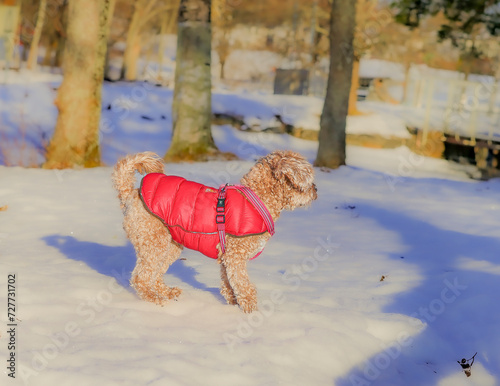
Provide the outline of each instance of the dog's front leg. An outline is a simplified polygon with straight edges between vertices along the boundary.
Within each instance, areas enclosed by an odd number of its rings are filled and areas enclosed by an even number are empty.
[[[233,290],[229,282],[229,281],[225,264],[220,260],[219,261],[221,268],[221,286],[220,291],[222,295],[226,300],[228,304],[233,305],[237,304],[237,300]]]
[[[225,269],[228,283],[232,290],[237,303],[244,312],[249,313],[257,309],[257,293],[255,287],[250,281],[247,270],[247,261],[248,257],[244,250],[235,246],[231,247],[229,242],[225,253],[221,258],[221,263],[224,267],[221,270]],[[229,300],[223,292],[223,294],[229,302]]]

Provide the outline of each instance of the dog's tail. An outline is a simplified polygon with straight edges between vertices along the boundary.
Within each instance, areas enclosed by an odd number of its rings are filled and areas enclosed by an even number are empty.
[[[114,188],[117,190],[121,206],[123,208],[135,185],[135,171],[137,171],[141,174],[152,173],[163,173],[164,169],[164,165],[162,159],[156,154],[152,152],[144,152],[133,155],[126,156],[118,161],[114,168],[112,175],[112,180]]]

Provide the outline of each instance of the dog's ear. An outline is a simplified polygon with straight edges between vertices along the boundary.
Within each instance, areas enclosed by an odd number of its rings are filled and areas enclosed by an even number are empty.
[[[280,151],[269,154],[270,159],[269,162],[274,177],[279,180],[286,180],[295,188],[302,191],[307,190],[313,182],[314,176],[314,171],[310,163],[300,154],[290,151]]]

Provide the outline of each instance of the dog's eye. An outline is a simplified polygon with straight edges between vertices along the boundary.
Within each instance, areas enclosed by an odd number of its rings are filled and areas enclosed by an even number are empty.
[[[287,181],[288,183],[292,188],[301,192],[305,192],[303,191],[307,190],[302,187],[298,185],[293,183],[292,181],[288,179]]]

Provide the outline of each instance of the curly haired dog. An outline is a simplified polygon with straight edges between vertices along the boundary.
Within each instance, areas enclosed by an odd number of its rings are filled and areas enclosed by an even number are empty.
[[[145,152],[123,158],[115,165],[112,177],[114,188],[118,191],[118,195],[124,215],[124,230],[136,250],[137,262],[131,277],[131,285],[142,299],[162,305],[170,299],[178,297],[182,291],[178,288],[169,288],[164,283],[163,276],[173,262],[180,257],[183,246],[174,240],[172,228],[151,211],[146,205],[140,189],[135,188],[135,170],[142,174],[153,173],[163,173],[164,167],[162,160],[155,153]],[[290,151],[275,151],[260,159],[241,180],[241,186],[254,192],[275,222],[283,209],[292,210],[298,207],[307,205],[317,198],[317,190],[314,181],[314,171],[310,163],[300,154]],[[271,236],[270,232],[264,228],[263,232],[246,236],[235,236],[229,233],[225,234],[225,245],[217,245],[215,255],[221,267],[221,293],[229,304],[238,305],[246,313],[257,309],[256,289],[249,279],[247,271],[247,261],[260,253]],[[217,190],[201,185],[207,191],[214,192],[215,201]],[[182,177],[173,177],[186,182]],[[215,208],[215,202],[209,206]],[[238,191],[232,194],[243,194]],[[167,177],[158,175],[152,177]]]

